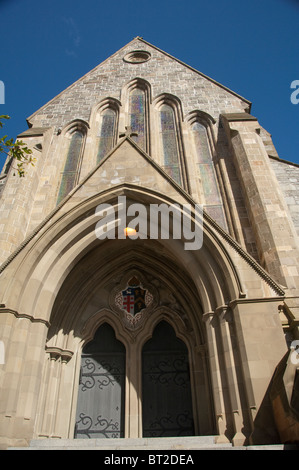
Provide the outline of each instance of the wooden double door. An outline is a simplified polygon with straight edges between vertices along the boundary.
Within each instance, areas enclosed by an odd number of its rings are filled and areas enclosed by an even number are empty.
[[[141,357],[134,358],[142,366],[142,419],[143,437],[158,437],[194,435],[194,431],[188,350],[184,342],[177,338],[173,329],[167,322],[161,321],[155,329],[152,338],[143,345]],[[124,345],[116,339],[113,328],[105,322],[97,331],[93,340],[86,345],[82,352],[75,432],[75,438],[120,438],[125,436],[125,415],[126,373],[126,351]]]

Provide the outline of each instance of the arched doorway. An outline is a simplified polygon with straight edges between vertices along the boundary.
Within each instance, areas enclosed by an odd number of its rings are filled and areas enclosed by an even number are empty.
[[[96,261],[101,260],[98,249],[86,256],[80,264],[80,271],[73,269],[59,293],[53,313],[53,322],[48,341],[48,351],[56,350],[62,339],[66,339],[64,348],[75,352],[69,362],[60,364],[56,361],[57,374],[62,377],[64,394],[59,404],[66,417],[69,409],[69,437],[73,437],[80,438],[111,438],[116,437],[137,438],[155,436],[211,435],[214,431],[214,419],[209,374],[209,365],[204,342],[205,338],[199,302],[185,276],[177,276],[177,270],[159,264],[143,250],[138,250],[138,243],[134,243],[134,253],[127,251],[117,257],[117,265],[101,264],[87,278],[86,273]],[[102,360],[108,356],[113,359],[118,353],[122,353],[122,379],[121,396],[113,396],[116,411],[122,414],[115,414],[104,393],[111,387],[113,392],[119,384],[112,376],[110,386],[99,388],[99,377],[94,376],[94,354]],[[155,376],[149,386],[144,386],[144,378],[151,365],[147,363],[156,353],[162,360],[171,361],[172,372],[167,377],[169,383],[164,388],[159,377]],[[145,308],[138,313],[129,311],[123,301],[132,280],[145,292]],[[153,415],[153,406],[148,400],[145,389],[154,386],[160,401],[154,411],[153,421],[160,422],[160,428],[147,419]],[[116,275],[118,265],[130,264],[134,266],[121,271]],[[170,407],[162,399],[171,393],[173,401]],[[47,365],[44,373],[51,376]],[[55,416],[61,415],[61,411],[55,411]],[[60,420],[61,428],[67,426]],[[110,333],[105,334],[105,329],[110,329]],[[102,375],[110,370],[101,370]],[[97,379],[97,388],[92,386]]]
[[[144,345],[153,337],[155,327],[163,320],[173,327],[173,335],[183,341],[185,358],[189,353],[194,431],[189,427],[183,434],[208,435],[215,433],[215,417],[210,369],[211,365],[210,356],[218,358],[214,338],[207,335],[206,311],[213,313],[216,305],[223,304],[221,287],[226,288],[218,257],[216,262],[207,241],[199,259],[196,252],[184,251],[181,240],[115,239],[89,241],[90,236],[88,232],[71,254],[66,253],[62,256],[72,258],[67,274],[61,275],[54,292],[50,318],[51,325],[47,333],[45,362],[43,376],[43,385],[38,404],[39,413],[35,431],[37,437],[53,436],[72,437],[77,422],[76,437],[87,437],[123,437],[135,438],[144,436],[143,422],[145,410],[143,405],[142,378],[142,354]],[[94,408],[93,423],[99,423],[100,419],[106,419],[108,423],[125,423],[115,434],[99,433],[99,424],[94,427],[90,426],[91,413],[76,407],[80,400],[80,369],[82,346],[92,339],[98,326],[107,322],[113,329],[117,338],[126,346],[126,373],[124,398],[125,402],[122,418],[107,414]],[[124,310],[121,297],[133,275],[138,278],[143,288],[153,295],[154,301],[146,303],[146,310],[128,318],[130,312]],[[48,283],[56,281],[53,271]],[[191,404],[191,398],[181,400]],[[82,220],[87,221],[86,212]],[[181,434],[181,430],[176,430],[175,434]],[[48,414],[52,420],[49,426]],[[180,414],[184,417],[185,408]],[[94,397],[91,402],[99,400]]]
[[[143,437],[162,437],[194,435],[194,430],[188,352],[187,348],[183,341],[177,338],[173,329],[167,322],[163,321],[156,326],[152,338],[144,345],[142,353],[142,395]]]
[[[129,357],[127,357],[124,345],[116,339],[114,329],[107,323],[102,324],[96,331],[93,340],[87,343],[82,350],[74,438],[117,438],[125,436],[125,382],[132,384],[134,380],[130,371],[140,367],[142,386],[138,395],[142,403],[142,437],[152,437],[189,436],[194,434],[193,403],[192,398],[188,349],[183,341],[177,337],[173,328],[166,320],[161,320],[155,328],[151,337],[142,348],[134,349],[133,344],[129,349]],[[130,361],[130,368],[127,367],[126,361]]]
[[[125,348],[121,342],[116,339],[114,331],[112,327],[105,322],[96,332],[94,339],[85,345],[82,352],[75,431],[75,438],[116,438],[124,436],[124,406],[125,384]]]

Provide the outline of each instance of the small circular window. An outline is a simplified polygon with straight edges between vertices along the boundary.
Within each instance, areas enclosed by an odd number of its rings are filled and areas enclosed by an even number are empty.
[[[141,50],[137,50],[139,51],[132,51],[125,55],[127,56],[124,57],[124,61],[127,62],[135,64],[142,63],[147,61],[151,58],[151,54],[149,52]]]

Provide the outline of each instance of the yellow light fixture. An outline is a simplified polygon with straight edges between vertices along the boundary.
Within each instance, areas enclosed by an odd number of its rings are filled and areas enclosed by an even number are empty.
[[[136,230],[133,228],[127,227],[125,228],[124,229],[124,233],[126,237],[131,236],[133,236],[137,234]]]

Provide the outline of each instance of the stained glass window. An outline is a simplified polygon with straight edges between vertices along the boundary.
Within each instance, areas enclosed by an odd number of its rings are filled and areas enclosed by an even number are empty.
[[[146,116],[145,105],[146,107],[145,93],[142,89],[136,88],[130,93],[129,109],[130,119],[130,124],[132,131],[137,133],[138,135],[132,137],[139,146],[144,150],[146,150]]]
[[[206,128],[198,122],[192,124],[192,132],[194,140],[197,158],[197,164],[201,180],[201,183],[205,201],[204,207],[208,214],[221,226],[226,229],[227,227],[222,203],[217,183],[214,165],[212,160]]]
[[[75,185],[77,181],[81,152],[83,141],[83,134],[78,130],[72,133],[69,145],[65,166],[62,175],[60,187],[57,202],[58,203],[72,190]]]
[[[98,164],[109,152],[113,147],[115,135],[116,113],[113,109],[109,108],[102,113],[101,120],[99,139],[99,144],[98,149],[97,160]]]
[[[164,168],[167,173],[179,184],[181,184],[181,179],[179,161],[179,154],[177,138],[176,132],[176,128],[175,117],[174,112],[171,106],[164,104],[160,111],[160,132],[162,140],[162,146],[164,158]]]
[[[204,163],[211,164],[211,155],[209,146],[207,136],[206,130],[204,126],[198,122],[195,122],[192,127],[192,128],[197,154],[198,163]]]

